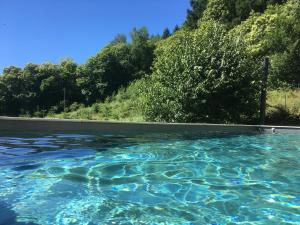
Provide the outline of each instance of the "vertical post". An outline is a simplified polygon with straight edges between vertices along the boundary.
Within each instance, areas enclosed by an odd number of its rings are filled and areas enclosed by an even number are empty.
[[[269,58],[267,57],[265,57],[264,62],[263,75],[262,82],[262,86],[260,102],[260,124],[263,125],[265,124],[266,109],[266,105],[267,89],[267,84],[269,69]]]
[[[63,89],[64,95],[64,111],[65,113],[66,105],[66,88]]]
[[[287,110],[287,94],[285,92],[285,110]]]

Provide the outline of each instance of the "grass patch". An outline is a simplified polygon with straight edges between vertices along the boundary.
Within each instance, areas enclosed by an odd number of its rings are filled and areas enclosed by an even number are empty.
[[[290,90],[292,89],[283,89],[279,90],[268,91],[267,106],[267,123],[269,124],[288,125],[300,125],[300,89]]]
[[[300,89],[295,89],[297,90],[281,90],[269,91],[268,94],[268,98],[267,102],[268,104],[268,108],[269,112],[273,108],[279,107],[283,107],[287,110],[297,115],[300,115]]]

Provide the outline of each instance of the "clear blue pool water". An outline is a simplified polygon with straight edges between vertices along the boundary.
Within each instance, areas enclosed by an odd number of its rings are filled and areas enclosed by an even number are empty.
[[[80,135],[71,134],[31,135],[22,136],[1,134],[0,139],[0,225],[34,225],[73,224],[85,225],[108,224],[178,224],[182,225],[211,224],[300,224],[300,134],[259,134],[226,136],[181,135],[131,136]]]

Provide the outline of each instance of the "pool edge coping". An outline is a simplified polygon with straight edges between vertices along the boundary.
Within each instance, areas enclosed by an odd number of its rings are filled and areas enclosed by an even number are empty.
[[[261,125],[228,124],[191,123],[168,123],[146,122],[133,122],[111,121],[85,120],[69,119],[36,118],[10,117],[0,116],[0,131],[21,132],[38,132],[59,131],[64,132],[79,131],[84,131],[86,132],[91,131],[116,133],[132,131],[139,132],[174,132],[193,131],[214,132],[218,131],[223,132],[238,132],[261,131],[270,132],[274,128],[280,131],[300,131],[300,127],[296,126],[283,126]]]

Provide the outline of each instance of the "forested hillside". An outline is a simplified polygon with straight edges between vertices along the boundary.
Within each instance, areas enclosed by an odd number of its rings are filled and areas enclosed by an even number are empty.
[[[191,7],[187,12],[187,19],[170,31],[166,28],[161,36],[150,35],[146,27],[132,30],[129,42],[124,34],[118,34],[109,44],[87,60],[85,64],[79,65],[70,59],[64,59],[58,64],[46,63],[39,65],[29,63],[23,69],[12,66],[5,69],[0,77],[0,115],[98,119],[114,120],[181,122],[254,123],[258,121],[263,59],[269,56],[271,65],[268,83],[269,98],[268,121],[274,123],[297,123],[299,116],[300,101],[294,100],[295,104],[289,105],[276,101],[280,96],[275,93],[299,93],[300,83],[300,0],[191,0]]]

